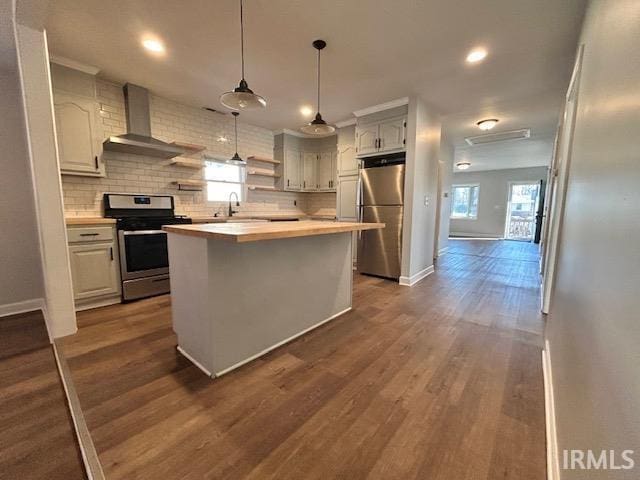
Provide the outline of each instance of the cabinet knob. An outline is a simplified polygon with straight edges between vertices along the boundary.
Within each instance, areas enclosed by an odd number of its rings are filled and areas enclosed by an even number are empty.
[[[99,169],[98,160],[98,156],[96,156],[94,157],[95,165],[95,169],[97,170]]]

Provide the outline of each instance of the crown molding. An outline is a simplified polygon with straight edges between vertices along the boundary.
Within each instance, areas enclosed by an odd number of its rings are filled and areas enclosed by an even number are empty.
[[[81,63],[71,59],[54,55],[50,55],[50,61],[57,64],[92,75],[95,75],[101,70],[97,67]]]
[[[359,110],[352,112],[356,117],[360,117],[371,114],[391,109],[397,107],[409,104],[409,97],[403,97],[398,99],[387,102],[369,107]]]
[[[336,122],[335,124],[337,128],[341,128],[353,125],[357,124],[356,123],[356,118],[349,118],[349,119],[341,121],[342,122]]]
[[[301,138],[324,138],[333,136],[337,135],[337,131],[332,133],[324,135],[309,135],[298,131],[284,128],[286,129],[281,129],[273,131],[273,135],[286,134],[294,136]]]

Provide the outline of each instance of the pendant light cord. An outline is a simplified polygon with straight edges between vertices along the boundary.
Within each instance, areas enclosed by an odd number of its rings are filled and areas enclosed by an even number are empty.
[[[237,124],[237,115],[234,115],[234,123],[235,141],[235,145],[236,155],[238,152],[238,143]]]
[[[318,86],[317,95],[317,113],[321,112],[320,111],[320,55],[321,51],[322,50],[318,49],[318,58],[317,79],[317,88]]]
[[[243,0],[240,0],[240,14],[241,36],[241,61],[242,79],[244,80],[245,76],[244,59],[244,38],[243,15]]]

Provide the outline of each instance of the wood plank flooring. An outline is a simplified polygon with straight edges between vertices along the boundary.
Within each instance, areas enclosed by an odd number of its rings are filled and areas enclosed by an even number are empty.
[[[86,478],[80,453],[52,348],[49,341],[42,313],[38,311],[0,318],[0,479],[14,480],[19,479],[51,479],[70,480]]]
[[[380,278],[355,276],[354,310],[285,346],[213,382],[175,351],[176,339],[171,328],[169,295],[80,313],[78,334],[65,340],[64,350],[107,479],[447,479],[545,479],[545,435],[541,350],[543,321],[538,311],[537,247],[531,244],[502,241],[453,240],[449,252],[439,260],[435,273],[410,289]]]

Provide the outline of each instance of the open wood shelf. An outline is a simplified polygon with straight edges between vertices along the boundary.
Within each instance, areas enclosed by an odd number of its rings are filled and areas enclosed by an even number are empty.
[[[198,169],[204,168],[204,164],[203,160],[178,157],[174,157],[174,158],[170,160],[170,165],[172,165],[191,168]]]
[[[187,154],[191,154],[201,152],[205,150],[206,146],[188,143],[175,141],[170,144],[172,145],[179,148],[183,149]]]
[[[252,168],[247,170],[247,175],[252,176],[259,176],[275,178],[280,178],[280,175],[276,173],[272,170],[262,169],[256,169]]]
[[[177,180],[172,182],[172,184],[177,186],[179,190],[188,191],[201,191],[206,184],[205,180]]]
[[[258,191],[266,191],[279,192],[284,190],[280,190],[273,186],[250,185],[249,185],[246,186],[249,190]]]
[[[281,162],[272,158],[263,157],[259,156],[249,156],[246,160],[263,162],[275,164],[280,164]]]

